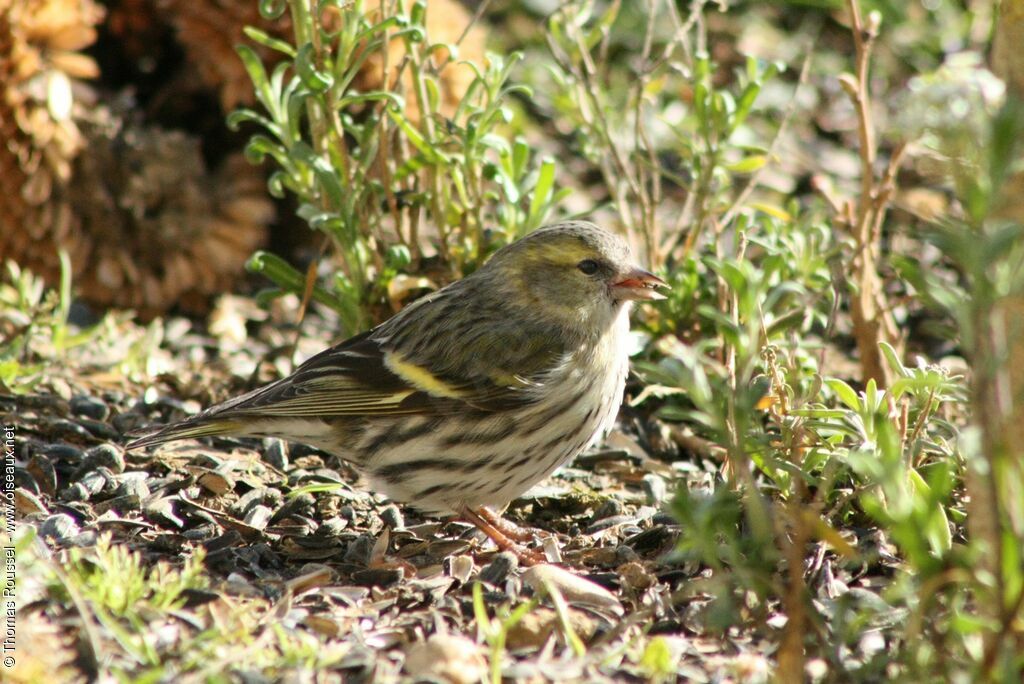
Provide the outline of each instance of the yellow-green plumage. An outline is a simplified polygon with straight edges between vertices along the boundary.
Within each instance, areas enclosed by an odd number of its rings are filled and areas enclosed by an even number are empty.
[[[429,512],[460,512],[482,506],[502,506],[587,447],[612,424],[620,402],[628,366],[626,338],[630,300],[658,298],[653,288],[664,283],[635,266],[623,240],[586,222],[570,222],[542,229],[499,251],[477,273],[417,301],[381,325],[314,356],[286,378],[216,406],[180,424],[169,426],[129,444],[132,449],[175,439],[223,434],[274,436],[305,442],[339,455],[365,474],[377,490]]]

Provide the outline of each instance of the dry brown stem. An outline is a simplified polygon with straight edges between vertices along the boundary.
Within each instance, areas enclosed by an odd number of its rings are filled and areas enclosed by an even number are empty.
[[[848,266],[848,280],[851,286],[850,309],[854,335],[859,352],[863,382],[873,378],[880,386],[886,387],[890,378],[879,348],[880,342],[887,342],[898,349],[902,346],[899,331],[892,316],[878,268],[881,255],[880,233],[895,187],[895,177],[905,148],[899,146],[893,151],[886,169],[879,177],[875,171],[878,149],[872,112],[870,88],[870,58],[879,23],[872,14],[865,23],[856,0],[848,0],[855,48],[855,74],[840,76],[840,83],[856,110],[861,168],[861,188],[857,198],[839,202],[834,198],[826,198],[834,209],[836,222],[847,230],[855,242],[855,252]]]

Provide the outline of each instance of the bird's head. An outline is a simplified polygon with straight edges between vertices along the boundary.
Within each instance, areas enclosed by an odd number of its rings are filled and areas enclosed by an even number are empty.
[[[663,299],[657,288],[667,286],[664,281],[636,264],[625,240],[588,222],[572,221],[543,228],[498,251],[481,271],[481,275],[502,281],[502,289],[509,298],[535,310],[537,318],[550,318],[552,323],[609,325],[629,301]]]

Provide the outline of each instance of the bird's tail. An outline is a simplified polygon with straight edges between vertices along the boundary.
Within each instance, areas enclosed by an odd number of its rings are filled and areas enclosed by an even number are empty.
[[[130,450],[152,446],[179,439],[236,434],[245,430],[245,422],[239,419],[221,418],[201,414],[184,421],[153,429],[144,434],[138,436],[126,445],[125,449]]]

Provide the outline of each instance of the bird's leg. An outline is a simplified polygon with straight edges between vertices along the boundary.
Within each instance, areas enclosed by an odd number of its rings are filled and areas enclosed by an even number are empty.
[[[539,530],[519,526],[486,507],[482,506],[475,510],[475,513],[496,529],[511,539],[520,542],[529,542],[533,541],[534,536],[545,536],[546,534]]]
[[[481,530],[503,551],[508,551],[514,554],[523,565],[530,566],[546,562],[546,558],[542,552],[527,548],[506,533],[491,521],[495,519],[511,525],[483,507],[473,509],[466,507],[461,512],[461,516]],[[520,534],[526,532],[522,528],[512,525]]]

